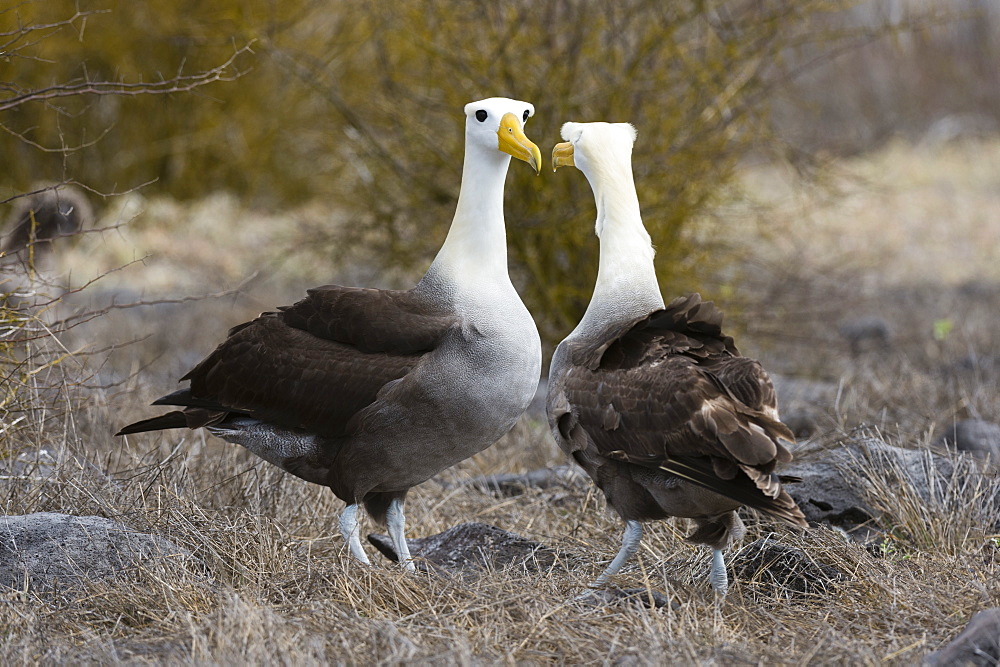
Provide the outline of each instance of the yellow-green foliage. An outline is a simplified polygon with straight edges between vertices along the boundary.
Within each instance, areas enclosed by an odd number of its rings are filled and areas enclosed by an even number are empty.
[[[658,248],[660,278],[670,293],[696,289],[697,252],[681,233],[685,224],[724,188],[738,160],[764,137],[768,93],[784,48],[807,32],[810,12],[822,3],[803,3],[794,11],[784,2],[725,3],[628,0],[613,3],[573,0],[546,2],[462,2],[457,0],[357,3],[340,10],[352,15],[357,50],[307,67],[315,90],[332,96],[351,113],[341,118],[352,131],[329,135],[331,150],[358,164],[351,175],[351,197],[340,200],[358,212],[356,228],[371,243],[374,230],[387,255],[403,262],[427,260],[444,236],[458,188],[464,102],[499,94],[533,102],[537,110],[526,131],[546,152],[557,142],[563,121],[631,121],[640,132],[633,160],[646,223]],[[593,198],[585,178],[571,170],[538,177],[514,163],[508,180],[506,209],[514,274],[548,342],[559,339],[579,318],[592,290],[597,263]],[[322,47],[322,35],[311,35],[300,48],[332,54],[340,41]],[[299,49],[270,44],[296,62],[310,63]],[[344,248],[343,235],[325,244]]]
[[[156,180],[153,187],[181,198],[198,197],[216,188],[278,196],[270,202],[306,193],[283,180],[276,189],[269,176],[284,169],[279,133],[291,117],[274,112],[276,107],[299,104],[289,87],[250,52],[240,55],[222,75],[228,79],[240,72],[248,75],[195,91],[152,95],[133,90],[105,97],[87,93],[26,102],[0,113],[0,124],[10,132],[0,133],[0,149],[6,173],[0,175],[0,200],[28,189],[39,180],[76,179],[103,193],[119,191]],[[0,62],[0,82],[12,84],[11,90],[0,93],[0,107],[17,95],[59,84],[83,85],[87,82],[109,81],[138,84],[192,76],[222,64],[240,48],[253,41],[255,25],[278,25],[299,12],[303,2],[272,3],[264,11],[252,9],[258,3],[156,0],[122,3],[111,0],[28,0],[0,13],[0,32],[12,34]]]
[[[81,17],[0,65],[0,78],[24,89],[73,80],[150,80],[203,71],[222,63],[240,46],[252,42],[254,53],[241,55],[235,64],[244,76],[184,94],[65,98],[22,105],[0,117],[2,124],[44,146],[95,144],[66,153],[43,153],[9,133],[0,136],[0,150],[15,157],[1,187],[24,189],[37,178],[75,178],[106,192],[158,179],[151,187],[189,198],[223,187],[252,202],[284,207],[318,197],[350,215],[350,224],[303,238],[323,263],[354,252],[361,243],[376,250],[386,264],[412,271],[424,267],[442,240],[457,196],[462,158],[462,106],[470,100],[497,95],[532,101],[538,110],[527,131],[546,154],[557,140],[563,121],[629,121],[639,129],[634,166],[645,220],[659,253],[658,268],[668,294],[696,289],[699,254],[682,232],[695,215],[723,191],[737,161],[765,136],[767,105],[787,47],[810,40],[809,17],[835,0],[728,2],[637,0],[468,1],[442,0],[256,3],[226,0],[210,3],[157,0],[135,3],[98,1],[79,4],[83,11],[109,10]],[[593,198],[584,177],[570,172],[535,174],[515,163],[508,181],[507,214],[513,274],[549,343],[559,339],[577,320],[590,296],[597,264]],[[20,22],[39,24],[73,16],[74,0],[30,2],[0,15],[5,32]]]

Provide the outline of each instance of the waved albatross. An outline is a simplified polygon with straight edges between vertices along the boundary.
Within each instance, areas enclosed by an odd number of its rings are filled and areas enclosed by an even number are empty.
[[[527,162],[538,172],[541,160],[539,149],[523,134],[523,123],[535,112],[532,104],[504,98],[490,98],[465,106],[465,154],[460,195],[448,236],[425,276],[409,292],[328,285],[312,289],[303,300],[233,328],[220,346],[182,378],[191,385],[153,403],[185,408],[124,427],[118,435],[173,428],[205,428],[218,437],[240,445],[273,464],[309,482],[327,486],[348,505],[340,518],[340,529],[355,559],[369,563],[360,541],[357,508],[361,502],[376,521],[385,523],[401,564],[414,570],[404,535],[403,502],[410,488],[490,446],[511,428],[534,396],[541,369],[540,339],[534,321],[509,280],[503,207],[504,184],[511,156]]]
[[[593,297],[578,327],[558,346],[551,363],[547,401],[549,423],[556,441],[590,476],[626,524],[621,550],[592,587],[603,586],[638,549],[642,534],[641,522],[674,516],[694,519],[697,527],[686,541],[710,546],[714,550],[710,576],[712,587],[722,596],[729,590],[723,551],[746,531],[735,510],[744,504],[805,528],[804,516],[774,474],[775,465],[792,460],[781,439],[793,441],[792,433],[779,421],[773,384],[759,363],[740,355],[731,338],[721,333],[722,314],[695,293],[664,306],[654,270],[654,251],[642,221],[631,168],[631,153],[636,134],[631,124],[566,123],[561,130],[564,142],[553,148],[553,166],[577,166],[589,179],[597,204],[596,232],[600,240],[599,271]]]

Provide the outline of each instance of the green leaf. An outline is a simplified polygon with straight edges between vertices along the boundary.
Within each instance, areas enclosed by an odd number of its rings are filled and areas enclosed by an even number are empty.
[[[951,319],[945,318],[935,320],[933,326],[933,335],[935,340],[942,341],[947,339],[954,325]]]

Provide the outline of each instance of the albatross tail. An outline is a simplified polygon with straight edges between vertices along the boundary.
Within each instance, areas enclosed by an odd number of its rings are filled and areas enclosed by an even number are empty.
[[[139,421],[124,427],[114,435],[118,436],[153,431],[178,428],[187,428],[189,425],[184,413],[180,411],[173,411],[163,415]]]
[[[759,476],[768,479],[774,488],[769,492],[765,492],[757,482],[746,472],[736,475],[732,480],[721,480],[703,464],[698,461],[677,457],[661,462],[659,468],[697,485],[770,515],[796,527],[806,528],[808,524],[802,511],[791,497],[780,487],[781,477],[772,473],[767,475],[760,472]],[[786,481],[793,482],[799,478],[789,477]]]

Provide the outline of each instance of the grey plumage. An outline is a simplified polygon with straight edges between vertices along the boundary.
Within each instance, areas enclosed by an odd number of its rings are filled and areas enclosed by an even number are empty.
[[[368,562],[358,539],[357,504],[362,503],[374,519],[386,522],[401,559],[412,570],[403,533],[402,504],[409,488],[486,448],[510,429],[533,397],[541,365],[540,341],[534,322],[512,286],[507,271],[502,189],[511,154],[538,166],[538,149],[522,134],[521,122],[534,112],[530,104],[493,97],[466,106],[466,152],[462,191],[449,236],[424,278],[410,291],[390,291],[329,285],[311,290],[303,300],[235,327],[219,347],[182,378],[191,385],[155,402],[183,408],[121,429],[120,434],[179,427],[202,428],[243,447],[304,480],[329,487],[348,504],[340,526],[355,558]]]

